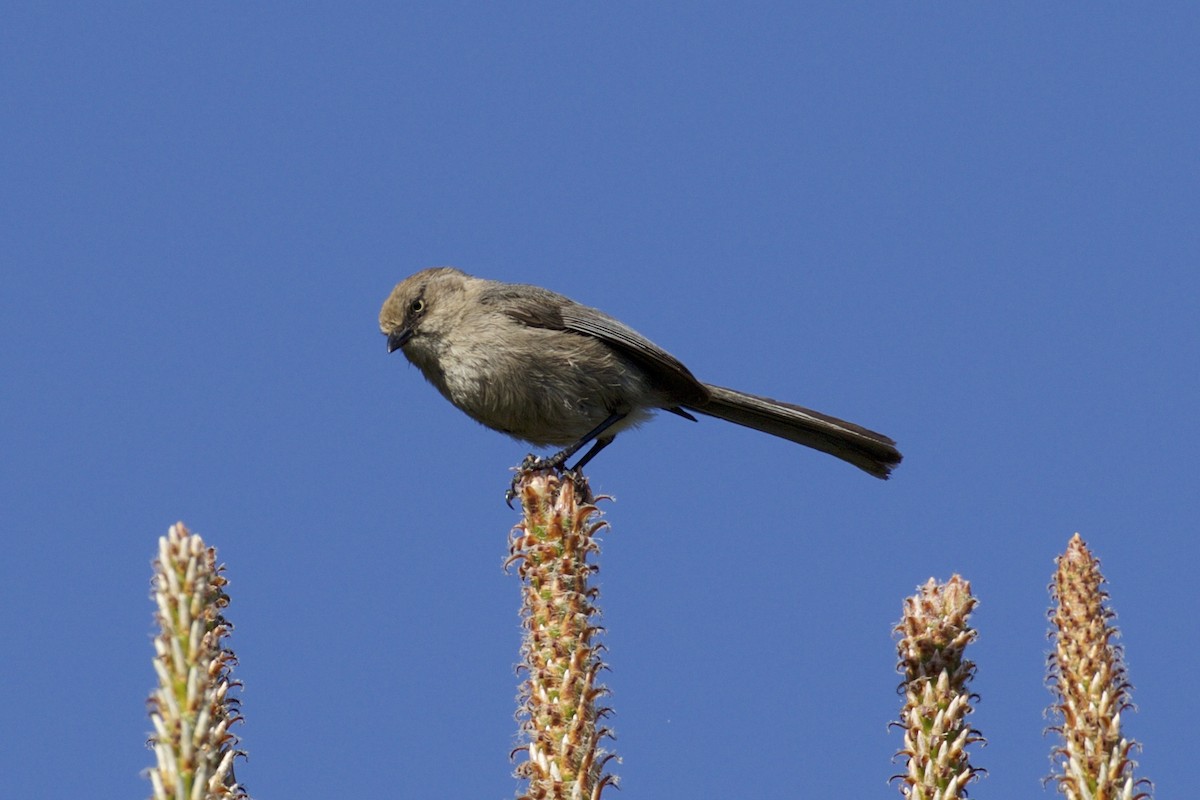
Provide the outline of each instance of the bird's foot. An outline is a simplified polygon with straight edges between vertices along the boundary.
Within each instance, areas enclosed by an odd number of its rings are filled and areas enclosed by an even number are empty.
[[[505,496],[506,504],[512,509],[512,503],[518,494],[518,486],[524,476],[531,472],[545,471],[549,470],[562,471],[564,459],[558,455],[547,458],[539,457],[531,453],[526,456],[521,463],[514,468],[514,476]]]
[[[531,453],[527,455],[517,468],[518,474],[528,472],[552,470],[561,470],[566,459],[562,454],[558,454],[549,458],[539,457]]]
[[[591,491],[590,485],[585,477],[581,466],[578,465],[564,472],[565,477],[572,482],[577,498],[584,503],[591,503],[595,501]]]

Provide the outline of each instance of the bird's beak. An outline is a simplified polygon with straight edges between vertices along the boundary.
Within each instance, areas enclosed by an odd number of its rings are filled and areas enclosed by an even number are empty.
[[[395,330],[388,334],[387,341],[388,352],[391,353],[403,347],[411,337],[413,333],[412,329],[408,326]]]

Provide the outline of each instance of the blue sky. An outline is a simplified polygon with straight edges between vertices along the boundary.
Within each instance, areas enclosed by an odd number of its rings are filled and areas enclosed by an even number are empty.
[[[960,572],[980,596],[976,725],[990,740],[975,761],[990,770],[976,796],[1047,796],[1046,590],[1055,557],[1078,530],[1104,562],[1138,703],[1125,732],[1144,743],[1140,771],[1168,798],[1194,787],[1196,643],[1198,337],[1200,13],[1193,4],[632,4],[233,4],[118,4],[9,7],[0,31],[3,287],[0,299],[4,680],[9,692],[0,770],[13,797],[144,797],[151,624],[148,580],[157,537],[182,518],[227,561],[250,761],[237,772],[257,797],[510,797],[519,634],[517,580],[500,569],[514,515],[501,496],[526,446],[479,427],[446,403],[377,333],[377,309],[395,281],[425,266],[450,263],[479,276],[546,285],[621,318],[684,360],[701,379],[810,405],[896,437],[907,460],[887,484],[823,455],[706,418],[695,425],[668,415],[620,439],[588,469],[595,489],[610,494],[600,578],[623,797],[892,797],[898,703],[891,628],[916,584]]]

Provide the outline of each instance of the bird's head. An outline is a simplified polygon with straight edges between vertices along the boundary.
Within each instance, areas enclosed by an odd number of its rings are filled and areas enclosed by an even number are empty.
[[[457,309],[461,308],[462,302],[455,302],[463,292],[469,276],[453,267],[434,267],[414,274],[397,284],[382,306],[379,318],[380,330],[386,336],[389,353],[402,348],[411,359],[415,353],[409,347],[419,345],[422,338],[440,336],[452,323]]]

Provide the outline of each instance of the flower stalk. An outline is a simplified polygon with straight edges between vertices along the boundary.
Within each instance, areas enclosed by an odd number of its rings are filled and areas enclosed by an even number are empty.
[[[1134,791],[1146,781],[1134,781],[1131,752],[1137,744],[1122,735],[1121,713],[1133,705],[1121,650],[1113,641],[1119,635],[1112,621],[1115,614],[1108,606],[1100,565],[1077,532],[1069,542],[1065,553],[1056,559],[1057,568],[1050,589],[1054,605],[1050,612],[1054,650],[1049,659],[1050,674],[1048,682],[1056,697],[1050,711],[1062,721],[1052,729],[1062,736],[1062,745],[1053,751],[1062,771],[1055,778],[1060,792],[1071,800],[1136,800],[1151,795]]]
[[[900,633],[898,671],[904,674],[903,689],[906,701],[898,725],[905,731],[903,749],[896,755],[907,758],[907,771],[900,776],[902,795],[913,800],[949,800],[967,797],[966,787],[979,773],[970,764],[967,745],[984,740],[969,723],[973,697],[968,687],[975,670],[974,664],[965,658],[965,649],[978,635],[968,624],[969,616],[977,602],[971,593],[969,582],[956,575],[940,586],[932,578],[904,603],[903,617],[895,632]]]
[[[156,755],[156,765],[148,771],[154,800],[209,800],[248,797],[233,775],[233,758],[244,753],[236,749],[238,739],[228,728],[241,720],[237,700],[230,691],[241,686],[230,677],[236,656],[223,642],[231,627],[221,614],[229,599],[224,590],[223,566],[217,566],[215,548],[207,547],[199,536],[190,533],[182,523],[175,524],[159,542],[159,554],[154,563],[153,595],[159,632],[154,641],[154,667],[159,681],[148,702],[153,730],[149,742]]]
[[[616,781],[604,768],[616,756],[600,746],[612,733],[599,722],[611,711],[596,702],[608,692],[596,679],[605,666],[600,656],[598,590],[590,585],[590,577],[598,568],[587,559],[600,553],[596,533],[604,527],[585,480],[548,471],[529,471],[520,474],[513,485],[522,505],[523,518],[510,535],[508,566],[514,564],[522,583],[522,617],[525,633],[521,651],[526,679],[521,683],[518,717],[525,744],[516,751],[527,755],[514,774],[528,783],[520,800],[598,800],[606,786]]]

